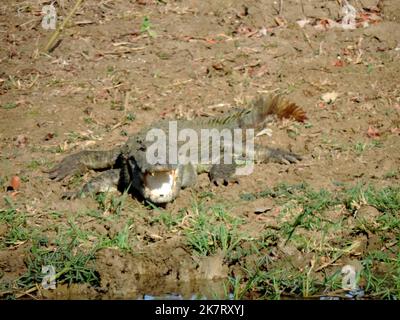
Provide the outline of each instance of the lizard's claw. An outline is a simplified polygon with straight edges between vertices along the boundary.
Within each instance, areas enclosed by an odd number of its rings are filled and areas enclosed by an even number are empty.
[[[209,174],[211,182],[218,186],[218,185],[222,185],[226,186],[230,184],[231,183],[239,183],[239,180],[237,176],[235,176],[235,170],[236,166],[233,164],[215,164],[217,165],[213,165],[211,169]]]
[[[86,197],[85,196],[85,195],[82,191],[78,192],[73,192],[69,191],[71,192],[64,192],[61,197],[62,199],[71,200],[82,198]]]
[[[75,154],[76,155],[71,155],[62,160],[62,162],[58,165],[51,169],[47,171],[46,171],[49,175],[50,179],[55,179],[53,180],[59,181],[63,179],[68,176],[76,174],[80,174],[84,173],[87,169],[86,168],[80,161],[80,157]]]
[[[61,197],[62,199],[71,200],[78,198],[78,194],[75,192],[67,192],[63,193]]]
[[[211,181],[214,185],[218,186],[222,185],[224,186],[228,186],[230,184],[235,184],[233,183],[239,184],[239,179],[235,177],[236,178],[232,177],[231,178],[227,178],[213,179]]]
[[[270,158],[272,162],[276,162],[282,164],[286,164],[297,163],[297,162],[302,160],[302,157],[294,153],[287,151],[279,149],[272,149],[268,151],[270,152],[269,157]]]

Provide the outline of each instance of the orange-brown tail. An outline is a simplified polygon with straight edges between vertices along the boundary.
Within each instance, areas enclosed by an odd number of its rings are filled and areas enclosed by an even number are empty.
[[[251,107],[247,113],[243,115],[239,121],[242,128],[247,127],[261,127],[267,122],[271,120],[271,117],[275,116],[281,119],[286,118],[290,119],[291,118],[295,120],[300,122],[304,122],[307,118],[305,111],[300,107],[294,103],[289,101],[285,99],[279,95],[271,95],[265,97],[261,96],[255,99],[250,103]]]
[[[269,115],[276,115],[279,119],[288,118],[292,118],[297,121],[304,122],[307,118],[305,111],[294,103],[289,101],[285,99],[279,95],[271,95],[267,97],[260,97],[253,101],[253,106],[259,118],[260,122]]]

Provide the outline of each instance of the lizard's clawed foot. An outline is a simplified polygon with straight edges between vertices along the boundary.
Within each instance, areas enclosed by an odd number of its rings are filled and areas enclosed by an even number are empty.
[[[238,177],[233,174],[235,174],[236,166],[235,164],[217,164],[212,166],[209,175],[211,182],[217,186],[222,185],[226,186],[232,183],[239,183],[239,181]]]
[[[75,192],[64,192],[61,197],[63,199],[67,200],[71,200],[79,198],[79,193]]]
[[[270,161],[282,164],[287,164],[296,163],[302,160],[302,157],[294,153],[280,149],[270,149],[268,150],[269,154],[268,154]]]
[[[68,191],[63,193],[61,197],[62,199],[71,200],[84,198],[88,195],[82,190],[78,191]]]
[[[226,179],[212,179],[211,181],[214,185],[219,186],[223,185],[224,186],[228,186],[230,184],[239,184],[239,179],[237,178],[232,178],[228,179],[224,178]]]
[[[62,162],[58,165],[51,169],[47,171],[46,171],[49,175],[50,179],[55,179],[53,180],[59,181],[63,179],[68,176],[76,174],[80,174],[84,173],[87,169],[80,161],[80,156],[79,154],[75,154],[69,156],[62,160]]]

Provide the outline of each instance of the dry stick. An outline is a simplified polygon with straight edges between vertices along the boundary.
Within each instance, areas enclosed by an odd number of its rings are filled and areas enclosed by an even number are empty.
[[[128,48],[121,50],[112,51],[100,52],[103,55],[120,55],[130,53],[141,50],[146,49],[146,47],[137,47],[135,48]]]
[[[341,257],[345,254],[351,253],[352,251],[360,246],[360,241],[355,241],[355,242],[345,249],[338,253],[338,255],[331,260],[317,268],[314,272],[318,272],[331,265],[334,263]]]
[[[302,11],[304,18],[306,18],[304,7],[303,0],[300,0]]]
[[[279,16],[281,16],[283,11],[283,0],[280,0],[279,11]]]
[[[18,299],[24,296],[34,292],[38,290],[38,287],[35,285],[36,286],[32,287],[26,291],[22,293],[16,295],[16,299]]]
[[[43,51],[45,52],[49,52],[49,51],[52,47],[54,43],[64,28],[71,18],[75,13],[83,1],[84,0],[77,0],[77,1],[75,4],[75,5],[66,18],[63,22],[55,31],[52,35],[45,47]]]
[[[310,47],[312,51],[313,50],[314,50],[310,39],[307,33],[302,29],[302,32],[306,41]]]
[[[131,91],[127,91],[125,96],[124,103],[124,112],[126,115],[127,110],[129,106],[130,92]]]

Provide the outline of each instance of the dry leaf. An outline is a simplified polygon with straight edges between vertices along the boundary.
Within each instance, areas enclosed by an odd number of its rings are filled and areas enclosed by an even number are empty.
[[[311,22],[311,20],[306,18],[305,19],[297,20],[296,22],[300,27],[301,28],[305,28],[303,27]]]
[[[11,178],[10,185],[12,188],[12,189],[16,191],[17,190],[20,188],[21,182],[20,178],[18,176],[14,176]]]
[[[396,134],[400,134],[400,128],[393,128],[389,131],[391,131],[391,133]]]
[[[259,214],[272,210],[272,206],[260,206],[262,207],[258,207],[254,208],[254,212],[255,214]]]
[[[264,135],[266,135],[270,137],[272,137],[272,130],[268,128],[264,128],[264,129],[257,133],[256,136],[256,137]]]
[[[327,105],[323,102],[321,101],[317,103],[317,106],[320,108],[325,108],[326,106]]]
[[[25,147],[28,141],[28,140],[27,136],[23,135],[18,135],[15,139],[15,143],[18,148],[22,148]]]
[[[343,67],[345,64],[343,60],[337,59],[333,64],[334,66],[339,67]]]
[[[47,133],[44,138],[45,141],[48,141],[54,138],[54,133]]]
[[[334,92],[329,92],[322,95],[321,98],[325,103],[330,104],[334,103],[338,97],[340,95],[337,92],[333,91]]]
[[[277,15],[274,19],[278,26],[282,26],[280,27],[287,25],[287,22],[285,18],[278,16]]]
[[[367,131],[367,136],[371,138],[375,138],[380,136],[379,130],[375,128],[370,126]]]

